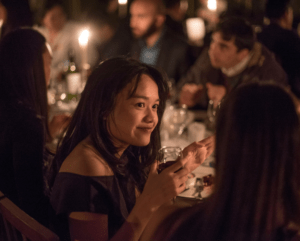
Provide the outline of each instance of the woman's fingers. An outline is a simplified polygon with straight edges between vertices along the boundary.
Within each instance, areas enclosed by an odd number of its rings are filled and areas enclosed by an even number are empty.
[[[207,146],[214,145],[215,137],[214,135],[211,136],[206,138],[202,140],[197,142],[198,143],[204,146]]]
[[[210,156],[214,150],[215,148],[215,135],[208,137],[198,142],[201,145],[205,146],[205,147],[207,150],[206,158]]]

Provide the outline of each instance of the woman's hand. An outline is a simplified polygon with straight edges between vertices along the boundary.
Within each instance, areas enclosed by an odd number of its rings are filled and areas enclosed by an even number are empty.
[[[172,165],[164,170],[159,174],[157,172],[157,163],[152,164],[150,172],[146,183],[143,191],[137,200],[137,203],[142,202],[151,210],[148,211],[152,212],[156,211],[160,206],[168,202],[184,190],[185,190],[185,183],[187,179],[188,171],[186,168],[183,168],[184,164],[189,161],[190,155],[184,159],[180,160],[176,162]]]
[[[199,165],[203,163],[206,158],[210,156],[214,149],[215,145],[215,140],[214,136],[211,136],[207,138],[202,140],[203,141],[195,142],[191,143],[190,145],[184,148],[183,153],[183,157],[185,157],[188,155],[190,155],[189,161],[185,164],[185,168],[189,171],[189,173],[196,169]]]
[[[125,224],[121,227],[122,231],[119,233],[125,232],[129,230],[134,230],[131,234],[127,236],[131,238],[125,240],[138,240],[141,234],[154,212],[161,206],[170,202],[172,198],[173,198],[183,191],[186,187],[185,183],[188,177],[187,176],[189,172],[184,166],[185,164],[193,159],[193,155],[189,154],[187,156],[179,160],[169,167],[164,170],[159,174],[157,172],[157,162],[153,163],[151,167],[149,175],[143,191],[137,199],[134,207],[128,217]],[[120,236],[116,235],[116,239],[112,240],[120,240]]]

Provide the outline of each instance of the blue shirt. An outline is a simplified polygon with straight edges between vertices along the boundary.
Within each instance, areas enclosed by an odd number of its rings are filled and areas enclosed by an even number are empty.
[[[161,49],[161,41],[164,31],[163,31],[159,38],[153,46],[148,48],[145,41],[143,40],[139,40],[139,45],[141,46],[141,50],[139,58],[139,60],[143,63],[155,66],[157,62],[158,57]]]

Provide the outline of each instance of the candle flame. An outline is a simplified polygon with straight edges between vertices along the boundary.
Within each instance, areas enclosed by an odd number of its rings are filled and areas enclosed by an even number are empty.
[[[79,37],[79,44],[82,46],[86,46],[88,42],[89,35],[89,31],[86,29],[84,30],[83,30]]]
[[[207,8],[212,11],[216,11],[217,9],[217,1],[215,0],[208,0],[207,4]]]
[[[118,3],[121,4],[127,4],[128,1],[126,0],[118,0]]]

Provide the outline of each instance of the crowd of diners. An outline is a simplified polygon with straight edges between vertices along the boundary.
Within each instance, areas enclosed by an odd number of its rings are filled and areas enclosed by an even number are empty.
[[[298,234],[300,227],[300,151],[299,95],[300,91],[300,38],[292,29],[293,12],[289,1],[270,0],[266,2],[265,11],[271,23],[259,33],[255,32],[250,22],[241,16],[231,16],[227,13],[220,15],[218,22],[206,39],[202,48],[192,46],[179,23],[182,13],[175,14],[181,1],[153,0],[135,0],[131,2],[129,22],[116,23],[112,13],[99,14],[91,13],[89,18],[107,24],[109,37],[103,42],[95,40],[94,46],[99,52],[91,58],[91,70],[77,107],[72,115],[51,115],[47,92],[51,81],[62,81],[57,77],[61,74],[53,62],[67,53],[70,37],[64,39],[63,34],[71,34],[62,3],[56,0],[49,1],[45,10],[43,27],[12,24],[10,12],[12,1],[0,0],[0,15],[4,20],[0,44],[0,190],[24,211],[57,234],[61,240],[170,240],[205,240],[209,241],[230,240],[300,240]],[[158,174],[156,157],[161,145],[160,134],[162,117],[172,88],[177,91],[172,101],[187,105],[191,109],[206,109],[209,99],[220,105],[214,134],[204,139],[191,143],[183,149],[183,157],[174,164]],[[200,203],[187,207],[179,206],[172,200],[185,189],[188,175],[203,163],[214,151],[215,155],[215,174],[212,194]],[[57,135],[61,137],[55,151],[49,149],[49,145]],[[58,15],[63,24],[54,21]]]

